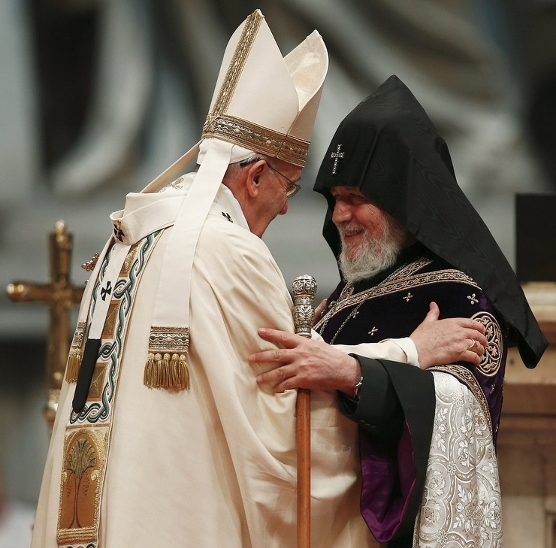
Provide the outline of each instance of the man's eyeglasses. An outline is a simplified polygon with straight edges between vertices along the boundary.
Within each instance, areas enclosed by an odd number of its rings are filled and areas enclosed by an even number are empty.
[[[301,188],[301,185],[293,181],[287,177],[281,172],[275,168],[267,162],[266,163],[268,168],[282,176],[288,183],[286,190],[286,197],[289,198],[293,197]]]

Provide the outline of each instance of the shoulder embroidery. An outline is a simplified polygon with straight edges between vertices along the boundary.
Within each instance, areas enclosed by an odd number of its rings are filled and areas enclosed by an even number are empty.
[[[456,269],[447,269],[426,273],[419,274],[418,271],[432,262],[432,260],[427,258],[422,258],[407,265],[401,267],[376,286],[352,295],[346,295],[343,299],[339,299],[334,305],[319,321],[315,328],[343,309],[349,307],[360,304],[367,300],[385,295],[403,291],[408,291],[406,297],[411,298],[410,290],[417,287],[439,283],[458,282],[467,284],[477,289],[481,289],[472,278],[461,271]]]

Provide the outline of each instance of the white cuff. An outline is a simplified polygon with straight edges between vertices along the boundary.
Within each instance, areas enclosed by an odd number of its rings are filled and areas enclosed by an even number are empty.
[[[336,348],[346,353],[351,353],[356,354],[373,359],[386,359],[412,365],[419,367],[418,356],[416,346],[412,340],[408,337],[399,339],[386,339],[377,343],[363,343],[356,345],[332,345]]]

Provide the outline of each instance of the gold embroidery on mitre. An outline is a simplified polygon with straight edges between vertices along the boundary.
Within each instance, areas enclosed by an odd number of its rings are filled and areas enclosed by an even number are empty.
[[[255,11],[247,18],[239,40],[222,83],[217,97],[212,110],[208,115],[204,125],[203,133],[212,131],[212,123],[222,114],[226,111],[232,98],[239,79],[256,37],[257,33],[264,18],[259,11]]]
[[[73,383],[77,381],[78,374],[83,355],[83,345],[85,338],[85,330],[87,325],[84,321],[77,324],[69,351],[66,370],[66,381],[69,383]]]
[[[301,139],[260,126],[252,122],[226,114],[246,62],[256,38],[257,33],[264,18],[260,12],[254,11],[247,19],[241,35],[221,85],[212,109],[207,116],[203,127],[202,138],[214,137],[241,146],[250,150],[278,158],[298,166],[304,167],[308,154],[309,142]]]
[[[148,355],[144,373],[144,385],[150,388],[162,388],[182,390],[189,390],[190,383],[189,372],[186,361],[186,356],[189,346],[189,327],[178,328],[153,326],[150,333]]]
[[[249,121],[232,116],[221,116],[213,119],[210,128],[206,127],[203,133],[203,138],[214,137],[236,144],[248,149],[277,158],[300,167],[304,167],[309,151],[309,142],[292,136],[269,129]]]
[[[99,521],[101,480],[106,460],[106,452],[107,436],[102,432],[98,432],[93,429],[79,429],[68,436],[64,442],[63,467],[60,490],[60,502],[58,518],[57,540],[59,544],[64,545],[79,543],[95,542]]]

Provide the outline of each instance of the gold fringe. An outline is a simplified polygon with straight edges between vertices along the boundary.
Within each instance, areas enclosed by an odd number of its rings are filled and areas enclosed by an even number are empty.
[[[66,381],[69,383],[73,383],[77,382],[78,374],[82,359],[82,355],[81,348],[71,348],[69,352],[67,363],[66,372]]]
[[[87,325],[86,322],[78,322],[72,341],[69,352],[66,367],[65,380],[69,383],[73,383],[77,382],[79,371],[83,356],[83,352],[82,352],[85,340],[85,330]]]
[[[190,386],[190,379],[185,354],[155,353],[149,352],[144,371],[144,385],[150,388],[158,388],[184,390],[188,390]]]

